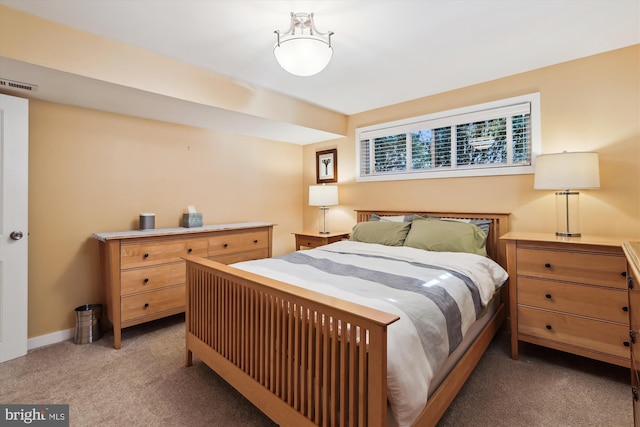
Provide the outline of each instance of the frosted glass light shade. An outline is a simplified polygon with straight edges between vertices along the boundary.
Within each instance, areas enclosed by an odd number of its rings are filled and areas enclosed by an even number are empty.
[[[600,187],[598,159],[598,154],[593,152],[565,152],[561,153],[540,155],[536,157],[534,184],[534,189],[543,190],[563,190],[596,189]]]
[[[288,72],[295,75],[304,77],[314,75],[320,72],[327,66],[331,59],[333,52],[333,48],[327,43],[314,37],[297,37],[282,41],[274,47],[274,54],[280,66]]]
[[[332,206],[338,204],[338,187],[334,185],[326,185],[313,185],[309,187],[309,206]]]

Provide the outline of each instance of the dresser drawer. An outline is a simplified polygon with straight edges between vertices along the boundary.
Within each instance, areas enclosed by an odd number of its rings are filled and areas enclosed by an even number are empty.
[[[121,250],[121,269],[124,269],[182,261],[182,257],[186,255],[192,255],[206,257],[208,243],[206,238],[192,239],[171,240],[137,243],[123,243]]]
[[[257,231],[235,232],[227,234],[221,233],[217,235],[210,237],[208,241],[208,256],[211,257],[230,254],[237,252],[249,251],[259,249],[269,249],[269,234],[267,230]]]
[[[268,252],[268,248],[250,251],[233,253],[232,254],[209,257],[209,259],[225,264],[230,264],[238,262],[246,261],[265,258],[269,256]]]
[[[626,279],[623,274],[626,270],[626,262],[624,256],[556,250],[548,250],[524,248],[518,247],[517,252],[517,268],[518,276],[527,276],[613,287],[621,289],[627,289]]]
[[[559,282],[523,277],[518,277],[518,304],[525,305],[601,319],[627,324],[629,319],[627,292],[623,290]]]
[[[170,286],[180,285],[185,283],[185,262],[174,263],[144,268],[130,269],[121,272],[121,294],[124,295],[153,290]]]
[[[186,299],[186,289],[184,284],[178,286],[122,297],[121,302],[121,316],[123,322],[140,317],[146,316],[177,308],[184,307]]]
[[[629,297],[630,321],[632,328],[636,329],[640,328],[640,290],[633,290],[628,293]]]
[[[527,335],[589,350],[623,358],[630,360],[630,349],[624,344],[629,342],[629,330],[627,325],[595,320],[582,317],[526,307],[518,306],[518,335]]]

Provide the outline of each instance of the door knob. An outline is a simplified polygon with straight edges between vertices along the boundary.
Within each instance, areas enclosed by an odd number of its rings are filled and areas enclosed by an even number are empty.
[[[14,231],[10,233],[10,238],[17,241],[23,238],[23,233],[20,231]]]

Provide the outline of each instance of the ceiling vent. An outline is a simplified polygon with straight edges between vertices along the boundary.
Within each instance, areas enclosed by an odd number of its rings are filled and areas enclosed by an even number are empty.
[[[7,89],[15,89],[27,91],[31,92],[35,92],[38,90],[38,86],[33,84],[20,82],[9,80],[0,77],[0,89],[6,88]]]

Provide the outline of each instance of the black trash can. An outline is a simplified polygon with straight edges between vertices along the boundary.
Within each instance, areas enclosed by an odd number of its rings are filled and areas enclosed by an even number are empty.
[[[74,344],[82,344],[91,343],[101,338],[102,336],[101,320],[102,312],[102,304],[87,304],[75,308],[76,316],[76,327],[74,340]]]

